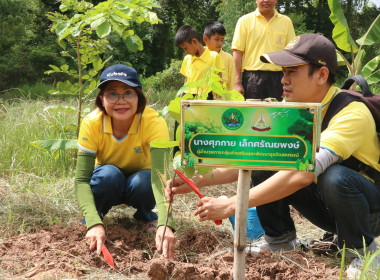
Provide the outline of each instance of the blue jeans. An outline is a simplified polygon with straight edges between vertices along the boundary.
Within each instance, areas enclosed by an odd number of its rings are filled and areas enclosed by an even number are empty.
[[[265,232],[266,241],[275,243],[289,241],[296,238],[296,233],[294,223],[290,215],[289,205],[291,205],[296,209],[306,218],[315,225],[327,231],[337,234],[338,238],[338,246],[342,249],[345,243],[346,248],[357,249],[363,248],[363,236],[367,247],[371,244],[376,236],[380,235],[380,188],[376,187],[373,183],[360,174],[350,169],[340,165],[334,164],[326,169],[324,173],[319,176],[317,184],[312,184],[302,189],[283,199],[257,207],[257,212],[262,226]],[[254,185],[259,183],[264,179],[262,175],[259,181],[254,181]],[[255,170],[252,175],[255,180]]]
[[[156,205],[151,184],[151,169],[142,170],[132,174],[127,177],[116,167],[112,165],[98,165],[94,169],[90,184],[94,197],[97,210],[101,218],[103,218],[113,206],[124,204],[131,206],[137,209],[137,210],[133,217],[138,220],[152,221],[157,219],[157,214],[151,211]]]

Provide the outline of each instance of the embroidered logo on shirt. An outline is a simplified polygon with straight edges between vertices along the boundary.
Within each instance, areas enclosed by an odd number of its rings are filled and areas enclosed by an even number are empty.
[[[142,148],[140,147],[134,147],[135,154],[136,153],[142,153]]]
[[[88,139],[84,137],[82,137],[82,140],[87,141],[88,141]]]

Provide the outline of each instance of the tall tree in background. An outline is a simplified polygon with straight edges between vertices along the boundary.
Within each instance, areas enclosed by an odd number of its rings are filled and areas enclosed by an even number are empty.
[[[55,42],[55,38],[48,30],[48,21],[45,16],[48,10],[45,8],[52,8],[55,1],[25,0],[0,0],[0,90],[18,86],[19,84],[34,82],[40,80],[49,64],[58,63],[59,59],[55,54],[59,49]]]

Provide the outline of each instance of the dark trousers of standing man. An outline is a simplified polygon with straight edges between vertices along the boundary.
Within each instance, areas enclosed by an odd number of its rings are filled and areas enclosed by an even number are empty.
[[[256,99],[275,98],[279,101],[282,101],[283,86],[280,82],[284,74],[280,71],[247,71],[245,70],[242,75],[242,84],[245,92],[244,95],[245,99]]]

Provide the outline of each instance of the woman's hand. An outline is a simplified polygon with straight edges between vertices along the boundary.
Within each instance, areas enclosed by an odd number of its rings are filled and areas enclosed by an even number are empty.
[[[183,194],[188,193],[192,191],[192,188],[185,183],[183,179],[179,177],[175,177],[173,181],[173,179],[167,181],[166,184],[165,195],[167,200],[171,202],[172,202],[174,194]]]
[[[164,241],[161,249],[162,235],[163,237],[164,226],[159,226],[156,232],[156,247],[158,252],[162,252],[164,257],[168,259],[174,259],[175,246],[176,242],[176,238],[173,233],[171,228],[167,226],[165,233]]]
[[[94,250],[96,249],[97,254],[100,255],[103,243],[104,244],[106,239],[106,235],[104,227],[104,226],[100,224],[97,225],[93,226],[88,230],[88,231],[85,238],[86,242],[89,246],[90,250]]]

